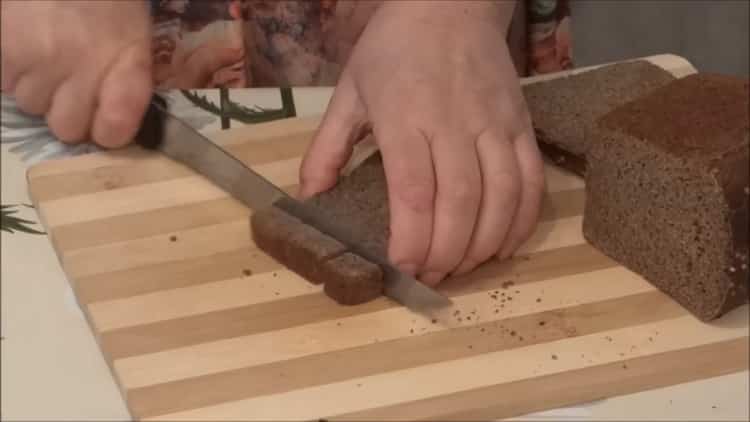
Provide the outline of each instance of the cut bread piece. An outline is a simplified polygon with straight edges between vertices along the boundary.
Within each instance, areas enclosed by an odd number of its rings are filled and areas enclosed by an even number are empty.
[[[583,224],[584,236],[589,243],[656,286],[701,320],[710,321],[743,304],[748,303],[748,195],[749,107],[748,80],[719,75],[695,74],[672,82],[613,110],[587,129],[587,138],[591,147],[587,152],[586,201]]]
[[[372,263],[353,253],[346,253],[323,263],[321,270],[326,280],[324,290],[329,297],[333,298],[339,303],[345,305],[355,305],[370,301],[382,295],[384,289],[382,269],[377,265]]]
[[[276,207],[256,213],[251,217],[251,229],[256,245],[283,265],[314,284],[324,284],[325,293],[340,304],[353,305],[369,301],[381,295],[384,288],[384,279],[380,267],[349,251],[345,245]],[[375,153],[364,161],[348,175],[342,178],[336,186],[307,200],[307,202],[331,218],[349,228],[355,240],[379,253],[386,254],[389,222],[387,194],[384,172],[379,154]]]
[[[585,137],[585,128],[616,107],[645,94],[674,80],[674,75],[646,60],[635,61],[613,64],[565,77],[524,85],[523,91],[533,124],[538,144],[543,154],[558,166],[581,176],[585,175],[586,163],[586,153],[589,147],[588,142]]]
[[[276,207],[270,207],[269,209],[254,213],[251,219],[251,229],[253,238],[257,246],[282,264],[314,284],[324,283],[328,274],[321,270],[321,264],[346,252],[346,247],[341,243]]]

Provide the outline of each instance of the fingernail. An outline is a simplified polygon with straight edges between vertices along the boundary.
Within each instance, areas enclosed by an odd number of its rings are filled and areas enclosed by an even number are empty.
[[[420,280],[426,284],[430,285],[434,285],[438,283],[444,278],[445,274],[440,272],[428,272],[421,275]]]
[[[411,276],[415,275],[417,270],[417,266],[415,264],[409,263],[402,263],[396,265],[399,269],[401,271]]]

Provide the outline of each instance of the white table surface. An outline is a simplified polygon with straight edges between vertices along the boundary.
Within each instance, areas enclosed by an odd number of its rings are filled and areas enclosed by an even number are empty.
[[[2,232],[2,269],[1,274],[2,320],[2,401],[1,416],[3,420],[130,420],[129,415],[109,370],[77,305],[50,243],[45,235]],[[750,412],[748,404],[749,390],[748,371],[605,400],[592,403],[515,418],[521,420],[747,420]],[[5,129],[10,117],[3,112],[2,174],[2,204],[30,203],[26,189],[25,170],[56,145],[19,147],[20,143],[7,143],[8,137],[15,132]],[[330,88],[302,88],[293,90],[298,116],[320,115],[323,111],[332,93]],[[249,106],[280,107],[279,91],[272,89],[251,89],[231,94],[232,100]],[[19,209],[19,215],[38,222],[33,209]],[[200,128],[208,133],[218,128],[218,119]],[[185,101],[183,112],[192,116],[192,112]]]

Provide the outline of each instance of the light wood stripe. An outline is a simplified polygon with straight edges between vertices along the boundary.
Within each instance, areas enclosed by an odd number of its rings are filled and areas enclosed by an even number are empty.
[[[629,359],[673,352],[673,358],[678,360],[682,349],[742,339],[747,334],[745,329],[735,327],[719,330],[704,326],[696,326],[692,315],[571,338],[416,367],[281,393],[163,415],[149,420],[205,420],[209,419],[246,420],[278,419],[283,420],[309,420],[311,415],[319,415],[326,418],[342,414],[347,415],[405,403],[523,380],[533,374],[537,377],[559,374],[582,368],[589,368],[622,361],[621,352]],[[658,332],[670,336],[670,341],[647,341]],[[594,351],[590,361],[580,357],[582,349]],[[621,339],[617,342],[608,342],[607,337]],[[718,346],[714,344],[712,350],[719,351]],[[638,346],[631,350],[630,344]]]
[[[201,176],[190,176],[176,179],[88,194],[41,202],[38,206],[52,228],[62,225],[122,215],[228,197],[226,193]],[[298,183],[298,170],[300,159],[295,158],[287,160],[260,165],[252,168],[278,186],[292,185]],[[138,202],[132,199],[138,197]]]
[[[27,179],[35,197],[47,200],[47,198],[37,194],[36,189],[35,180],[48,176],[63,175],[73,172],[111,166],[125,166],[134,165],[147,158],[154,156],[153,152],[147,151],[138,147],[130,147],[117,150],[111,150],[104,152],[87,154],[78,156],[73,159],[57,159],[42,161],[30,167],[27,172]]]
[[[322,291],[321,287],[309,283],[289,270],[278,270],[254,275],[170,290],[156,292],[136,297],[89,304],[88,308],[100,331],[105,332],[121,328],[135,326],[246,306],[277,300],[281,297],[292,298]]]
[[[512,306],[501,307],[485,291],[452,298],[455,307],[465,315],[476,312],[472,317],[460,320],[450,315],[452,308],[437,314],[439,324],[432,324],[430,318],[401,307],[339,319],[335,322],[314,323],[263,333],[116,360],[114,365],[124,386],[128,389],[289,359],[311,354],[327,352],[410,336],[410,328],[421,334],[510,317],[540,312],[581,303],[583,297],[586,302],[603,300],[630,294],[651,291],[652,287],[639,278],[618,267],[567,277],[562,277],[520,285],[518,289],[521,293],[513,295]],[[609,279],[619,279],[615,286],[602,281]],[[408,330],[403,321],[413,321]],[[497,305],[498,313],[494,313],[493,305]]]
[[[79,301],[84,304],[101,301],[118,299],[146,294],[153,292],[224,280],[241,275],[247,270],[256,274],[281,268],[276,261],[257,250],[243,249],[169,262],[163,262],[120,271],[109,272],[73,279]]]
[[[67,253],[76,250],[160,235],[178,235],[182,231],[198,227],[213,225],[248,217],[252,211],[235,199],[227,197],[225,198],[202,201],[168,208],[151,210],[90,221],[69,224],[56,227],[53,231],[57,247]],[[155,222],[150,224],[143,224],[144,220]]]
[[[146,265],[194,258],[246,248],[253,249],[255,245],[250,237],[249,219],[245,218],[231,222],[196,228],[179,232],[177,241],[171,241],[169,236],[164,235],[145,238],[132,241],[111,244],[90,249],[72,251],[63,255],[64,267],[71,277],[81,277],[139,267]]]
[[[121,160],[115,165],[103,166],[60,174],[35,177],[32,181],[36,193],[47,201],[74,196],[88,194],[170,180],[197,175],[193,170],[158,153],[153,153],[125,166]],[[266,139],[262,142],[235,144],[226,147],[226,151],[247,165],[252,167],[280,161],[284,161],[297,158],[303,154],[309,141],[306,137],[285,135],[277,138]]]
[[[122,162],[118,162],[117,165],[101,166],[84,170],[36,177],[31,180],[36,194],[48,201],[86,194],[90,194],[152,183],[193,176],[193,172],[189,169],[160,155],[153,153],[142,158],[134,163],[126,165]]]
[[[319,293],[282,299],[275,301],[183,318],[105,332],[101,334],[100,343],[112,351],[110,357],[114,360],[231,338],[293,327],[314,321],[321,322],[393,308],[395,303],[385,298],[379,298],[356,307],[346,306],[339,306],[323,293]],[[181,331],[174,332],[174,327]]]
[[[354,307],[335,306],[332,301],[320,292],[301,297],[281,298],[269,303],[237,307],[204,314],[199,314],[109,331],[101,333],[101,342],[113,351],[112,358],[116,359],[214,341],[307,324],[387,309],[396,306],[392,301],[378,300],[370,304]],[[511,279],[518,285],[558,277],[615,267],[615,263],[598,253],[588,245],[572,247],[542,252],[515,261],[488,263],[462,279],[449,280],[440,288],[448,297],[459,296],[473,292],[503,290],[504,295],[503,283]],[[188,298],[178,306],[185,308],[193,305],[193,301]],[[130,322],[130,311],[119,315],[119,319]],[[137,307],[141,302],[132,303],[122,300],[122,305]],[[252,300],[254,293],[250,291],[245,300]],[[513,304],[507,303],[509,309]]]
[[[252,214],[252,210],[233,198],[225,197],[219,199],[209,200],[183,205],[138,212],[84,222],[62,225],[54,228],[51,232],[54,236],[56,247],[67,252],[75,250],[131,240],[162,234],[176,234],[181,231],[201,226],[212,225],[248,217]],[[299,185],[292,186],[282,186],[281,189],[292,196],[297,196]],[[154,221],[154,224],[143,224],[143,221]]]
[[[587,401],[644,391],[644,384],[653,389],[747,370],[748,343],[746,339],[739,338],[680,350],[647,355],[569,371],[563,375],[555,374],[531,378],[403,404],[327,418],[332,421],[379,420],[441,420],[445,421],[472,420],[498,420],[544,410],[568,406]],[[617,382],[613,382],[613,374],[618,374]],[[721,355],[723,359],[717,359],[717,354]]]
[[[328,353],[306,356],[291,360],[235,370],[132,390],[127,394],[137,417],[148,417],[259,396],[274,394],[419,366],[552,341],[677,317],[684,313],[679,307],[658,291],[645,293],[531,314],[421,335]]]

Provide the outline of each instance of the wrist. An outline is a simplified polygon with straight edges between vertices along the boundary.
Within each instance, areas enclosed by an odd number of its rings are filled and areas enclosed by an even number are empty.
[[[515,9],[518,0],[442,0],[438,1],[416,0],[400,0],[398,1],[383,1],[379,7],[388,13],[398,14],[399,16],[417,20],[425,23],[450,26],[465,23],[475,24],[479,22],[495,26],[507,35]]]

